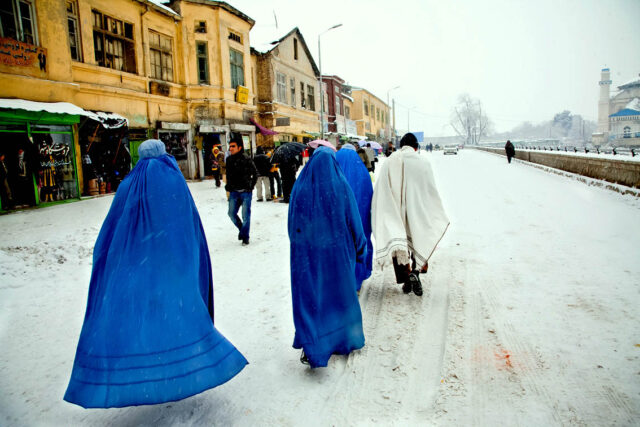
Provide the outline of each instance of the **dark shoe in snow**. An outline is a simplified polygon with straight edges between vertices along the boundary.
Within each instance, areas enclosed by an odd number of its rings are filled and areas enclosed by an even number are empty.
[[[264,199],[261,198],[257,199],[257,202],[263,202],[263,200]]]
[[[240,233],[238,235],[238,240],[243,240],[243,239]]]
[[[247,239],[243,239],[242,244],[244,246],[250,245],[249,244],[249,238],[245,238]]]
[[[412,284],[410,280],[408,280],[403,284],[402,289],[404,294],[407,294],[411,292],[412,288]]]
[[[409,278],[408,283],[412,283],[412,287],[414,294],[418,296],[422,296],[423,295],[423,291],[421,283],[419,278],[417,274],[413,273],[409,274]]]
[[[303,349],[301,353],[300,360],[301,363],[306,365],[310,365],[310,363]]]

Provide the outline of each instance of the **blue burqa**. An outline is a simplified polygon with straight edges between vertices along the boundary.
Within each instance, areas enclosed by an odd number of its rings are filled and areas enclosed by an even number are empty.
[[[373,193],[373,187],[370,175],[366,167],[357,153],[351,144],[347,144],[336,153],[335,157],[347,181],[350,185],[355,197],[360,215],[361,220],[364,233],[367,240],[367,253],[364,263],[356,263],[356,271],[355,269],[357,289],[359,291],[363,281],[369,278],[372,272],[373,246],[371,239],[372,230],[371,223],[371,204]]]
[[[174,158],[165,153],[164,144],[157,140],[148,140],[139,147],[140,160],[119,187],[95,244],[87,307],[70,381],[64,399],[86,408],[103,408],[162,403],[182,399],[220,385],[238,374],[248,362],[213,325],[213,291],[210,257],[199,215],[186,183]]]
[[[333,151],[325,147],[319,147],[301,171],[291,194],[288,218],[288,232],[290,240],[290,253],[292,300],[295,331],[293,347],[303,349],[312,367],[325,367],[332,354],[347,354],[364,346],[364,338],[361,311],[356,290],[355,273],[356,262],[363,262],[366,255],[366,242],[355,198],[335,159]]]

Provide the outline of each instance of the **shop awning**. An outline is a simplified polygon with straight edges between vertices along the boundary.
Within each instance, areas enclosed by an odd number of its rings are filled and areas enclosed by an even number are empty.
[[[271,130],[262,126],[256,122],[253,118],[250,118],[250,122],[258,128],[259,132],[260,133],[264,135],[275,135],[279,133],[276,131]]]
[[[57,102],[53,103],[45,102],[38,102],[20,99],[0,99],[0,109],[7,109],[20,110],[34,112],[45,112],[53,114],[57,114],[75,116],[82,116],[90,118],[99,122],[106,128],[116,128],[124,126],[128,126],[128,119],[115,113],[99,112],[87,111],[73,104],[65,102]]]

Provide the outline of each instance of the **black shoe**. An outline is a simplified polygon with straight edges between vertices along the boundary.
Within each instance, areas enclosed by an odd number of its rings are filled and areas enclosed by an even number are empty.
[[[310,365],[310,363],[303,349],[301,353],[300,360],[301,363],[306,365]]]
[[[403,284],[402,289],[404,294],[407,294],[411,292],[412,288],[412,284],[410,280],[408,280]]]
[[[421,283],[418,275],[414,273],[410,273],[408,283],[411,283],[414,294],[418,296],[422,296],[423,295],[423,291]]]
[[[256,202],[263,202],[263,199],[261,198],[256,200],[258,201]]]
[[[238,235],[238,240],[243,240],[243,239],[240,233]]]
[[[242,241],[242,245],[245,246],[249,245],[249,238],[244,239]]]

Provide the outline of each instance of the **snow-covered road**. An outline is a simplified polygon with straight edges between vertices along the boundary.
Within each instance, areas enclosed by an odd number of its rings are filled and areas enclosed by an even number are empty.
[[[111,201],[111,196],[0,216],[0,425],[367,425],[372,423],[402,425],[633,425],[640,421],[640,200],[516,162],[508,166],[504,157],[463,149],[458,156],[422,153],[432,161],[443,200],[452,224],[430,263],[430,271],[423,279],[425,296],[404,295],[388,270],[374,272],[360,295],[367,346],[347,357],[333,356],[327,369],[310,370],[298,362],[299,352],[291,348],[293,336],[286,223],[288,204],[253,203],[251,245],[242,247],[226,214],[224,191],[213,189],[211,181],[190,184],[207,236],[213,264],[217,327],[247,358],[251,364],[227,384],[182,401],[162,405],[104,410],[85,410],[63,401],[85,308],[93,244]]]

